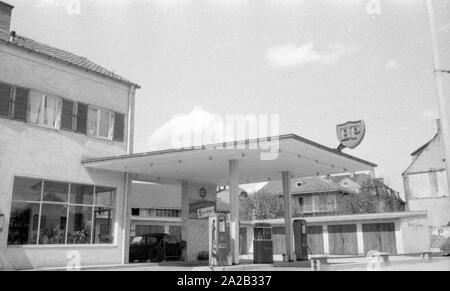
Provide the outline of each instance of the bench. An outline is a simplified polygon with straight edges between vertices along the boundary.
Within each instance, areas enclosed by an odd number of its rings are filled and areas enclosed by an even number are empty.
[[[313,271],[319,271],[321,270],[323,265],[327,265],[328,263],[328,256],[321,255],[317,255],[315,256],[311,256],[311,267]]]

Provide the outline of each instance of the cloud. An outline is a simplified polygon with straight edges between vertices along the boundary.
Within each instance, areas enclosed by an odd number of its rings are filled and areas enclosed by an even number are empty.
[[[354,53],[357,49],[344,46],[343,44],[338,43],[330,44],[326,50],[316,50],[314,42],[310,42],[303,45],[298,46],[291,44],[269,48],[266,53],[266,58],[270,66],[280,68],[284,68],[304,65],[312,63],[315,63],[323,65],[332,65],[339,61],[343,57]]]
[[[191,136],[201,136],[206,132],[216,129],[221,130],[223,127],[223,120],[220,115],[211,113],[199,107],[195,107],[191,112],[184,114],[177,114],[159,128],[148,138],[147,143],[151,150],[155,150],[171,148],[188,147],[195,145],[202,145],[203,141],[196,142]],[[184,141],[179,137],[187,137]]]
[[[389,60],[385,65],[384,68],[387,70],[395,70],[400,68],[400,65],[398,61],[394,59]]]

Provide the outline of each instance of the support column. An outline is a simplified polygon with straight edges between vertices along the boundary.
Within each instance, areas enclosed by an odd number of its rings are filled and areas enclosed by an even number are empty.
[[[182,204],[181,202],[182,207],[181,214],[182,222],[181,226],[182,226],[181,236],[184,241],[188,242],[189,240],[188,224],[189,216],[189,182],[187,181],[182,181],[181,184],[181,192]],[[188,249],[191,246],[187,243],[185,251],[186,256],[185,259],[185,263],[187,263],[187,257]]]
[[[230,160],[229,164],[230,186],[229,184],[230,192],[231,216],[230,226],[231,238],[232,260],[234,264],[239,264],[239,242],[240,244],[239,235],[239,197],[240,193],[239,186],[239,160]]]
[[[324,255],[330,255],[329,239],[328,226],[329,225],[325,225],[327,224],[323,225],[323,237],[324,251]]]
[[[122,231],[122,253],[123,255],[122,260],[122,264],[129,264],[129,244],[130,240],[131,218],[131,214],[132,192],[132,185],[133,177],[129,173],[125,173],[125,178],[124,201],[123,204],[123,215],[122,222],[123,220]]]
[[[364,239],[363,232],[362,223],[357,223],[357,245],[358,253],[359,255],[363,255],[365,254],[364,245]]]
[[[286,254],[290,262],[295,261],[294,255],[293,238],[292,210],[291,185],[291,177],[289,171],[283,171],[282,174],[283,193],[284,201],[284,206],[285,228]]]

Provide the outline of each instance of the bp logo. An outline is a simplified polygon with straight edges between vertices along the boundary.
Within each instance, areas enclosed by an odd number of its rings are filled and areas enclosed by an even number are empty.
[[[199,196],[203,199],[205,199],[207,195],[207,191],[206,188],[202,187],[199,191]]]
[[[358,121],[353,121],[338,125],[336,129],[338,140],[341,142],[337,150],[340,151],[345,148],[353,149],[360,145],[363,140],[365,136],[366,129],[365,128],[365,124],[363,120]]]

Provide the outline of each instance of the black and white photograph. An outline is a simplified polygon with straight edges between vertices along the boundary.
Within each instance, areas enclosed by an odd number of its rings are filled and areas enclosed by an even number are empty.
[[[146,271],[156,281],[162,272],[168,287],[179,288],[282,287],[281,275],[295,280],[297,272],[368,271],[450,271],[450,0],[0,0],[0,271]]]

